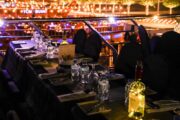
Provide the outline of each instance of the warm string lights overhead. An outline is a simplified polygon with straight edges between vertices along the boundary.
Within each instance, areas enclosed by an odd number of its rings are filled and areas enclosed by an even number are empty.
[[[150,11],[152,15],[155,12],[151,11],[150,10],[149,6],[153,6],[157,8],[157,12],[155,14],[159,15],[161,14],[160,7],[160,3],[157,4],[156,2],[152,0],[148,2],[142,2],[134,0],[124,0],[120,1],[118,0],[104,1],[100,0],[96,1],[92,1],[72,0],[60,0],[52,2],[48,2],[44,0],[40,2],[39,2],[35,0],[28,0],[21,2],[17,0],[10,0],[10,1],[0,5],[0,10],[2,10],[4,14],[0,16],[4,17],[8,17],[7,13],[8,14],[11,14],[12,17],[22,17],[26,18],[28,17],[32,17],[32,16],[27,16],[26,13],[20,12],[24,15],[14,15],[15,13],[19,14],[18,10],[24,10],[22,9],[29,10],[41,10],[45,9],[47,11],[43,17],[45,18],[48,17],[54,18],[59,17],[59,18],[63,17],[67,17],[68,15],[72,16],[87,16],[87,15],[96,17],[97,16],[105,16],[124,15],[128,15],[141,14],[138,9],[138,11],[130,11],[131,9],[130,7],[135,4],[137,5],[137,4],[145,6],[146,10],[144,11],[143,9],[143,15],[150,15]],[[168,8],[170,8],[170,14],[172,14],[172,12],[174,12],[178,13],[178,11],[176,12],[177,11],[172,11],[173,8],[180,6],[178,0],[173,1],[175,2],[171,1],[167,2],[168,1],[164,1],[162,5]],[[33,18],[35,17],[39,18],[41,16],[39,15],[34,15],[33,14]],[[13,11],[12,13],[12,9],[18,9]],[[168,14],[168,10],[167,13],[162,13],[164,14]],[[163,1],[158,1],[161,2]]]
[[[7,18],[8,18],[9,13],[11,16],[9,17],[21,18],[29,18],[33,17],[40,18],[47,18],[49,17],[54,18],[66,17],[71,11],[71,15],[78,16],[88,16],[86,15],[95,16],[108,16],[112,14],[105,14],[108,12],[112,11],[113,7],[112,8],[112,4],[102,3],[101,7],[97,4],[88,3],[84,4],[80,3],[77,4],[75,0],[70,1],[72,2],[59,3],[57,4],[44,2],[29,1],[31,2],[9,2],[9,3],[5,5],[5,4],[0,6],[0,10],[2,10],[4,14],[0,16]],[[116,12],[118,12],[118,10],[122,9],[122,6],[118,5],[113,6],[115,7]],[[33,10],[42,11],[42,10],[47,11],[42,13],[37,12],[36,11],[34,16]],[[77,11],[81,12],[80,15]]]

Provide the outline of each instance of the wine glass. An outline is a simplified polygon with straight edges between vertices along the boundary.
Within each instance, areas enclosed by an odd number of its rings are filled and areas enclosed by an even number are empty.
[[[47,58],[53,58],[54,56],[54,48],[51,43],[51,41],[48,41],[47,52],[47,56],[46,54]]]
[[[79,71],[80,67],[77,62],[77,59],[75,59],[74,58],[73,63],[71,66],[71,79],[73,82],[78,81],[79,81],[79,73],[80,69]]]
[[[109,91],[110,87],[108,79],[106,77],[102,77],[98,82],[98,99],[101,105],[99,108],[99,111],[103,111],[110,110],[109,108],[105,107],[105,101],[108,101],[109,99]]]
[[[88,83],[88,79],[89,67],[87,64],[82,64],[84,65],[81,65],[80,69],[80,73],[81,83],[83,84],[87,84]]]
[[[94,91],[97,92],[97,88],[99,77],[99,75],[95,69],[96,64],[90,64],[92,68],[88,75],[88,89],[89,87],[90,91]]]

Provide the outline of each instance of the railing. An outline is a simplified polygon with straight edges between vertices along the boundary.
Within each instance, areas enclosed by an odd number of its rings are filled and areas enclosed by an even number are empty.
[[[84,22],[85,25],[89,27],[87,28],[97,33],[100,37],[105,46],[106,46],[112,51],[113,55],[113,61],[115,62],[117,59],[118,53],[117,51],[112,44],[111,44],[106,40],[104,39],[103,35],[106,34],[122,33],[127,31],[128,30],[111,31],[99,31],[92,25],[91,24],[92,21],[108,20],[110,18],[106,17],[84,17],[82,18],[47,18],[49,19],[45,18],[39,19],[38,18],[28,19],[4,19],[5,23],[5,24],[14,23],[27,23],[37,31],[41,34],[45,36],[46,38],[51,39],[50,36],[49,36],[42,31],[36,24],[38,21],[38,23],[43,22]],[[130,24],[136,27],[138,27],[138,25],[135,20],[138,19],[142,19],[150,17],[153,17],[151,16],[124,16],[122,17],[114,17],[115,20],[129,20],[131,22]],[[28,36],[1,36],[0,38],[27,38],[25,37],[30,38],[30,35],[26,35]],[[163,15],[164,16],[159,16],[159,18],[175,17],[176,18],[180,17],[180,15],[173,15],[169,16]],[[133,32],[134,29],[130,29],[129,32]]]

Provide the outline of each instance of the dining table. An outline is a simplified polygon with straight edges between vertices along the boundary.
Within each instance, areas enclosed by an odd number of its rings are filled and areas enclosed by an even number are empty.
[[[10,42],[3,62],[1,67],[6,70],[16,84],[20,91],[22,97],[24,101],[30,108],[33,119],[38,120],[72,120],[75,118],[72,112],[72,108],[75,107],[79,108],[80,112],[86,115],[88,119],[92,119],[93,120],[97,119],[101,120],[129,120],[128,115],[127,109],[124,104],[124,98],[126,78],[122,75],[111,72],[108,77],[110,84],[109,100],[105,103],[109,109],[108,111],[104,112],[99,112],[95,106],[98,104],[97,97],[97,93],[93,91],[86,92],[82,83],[71,81],[71,74],[70,65],[59,63],[59,59],[55,57],[50,59],[46,57],[46,52],[39,51],[34,48],[34,43],[30,40],[23,40],[19,41],[14,41]],[[178,115],[173,112],[173,110],[169,111],[157,112],[149,112],[145,111],[144,120],[177,120],[179,119]],[[106,68],[97,63],[102,69]],[[148,104],[146,107],[152,109]],[[93,112],[94,108],[98,111]],[[77,59],[85,59],[81,57]],[[86,111],[88,108],[88,112]],[[89,109],[92,108],[92,110]]]

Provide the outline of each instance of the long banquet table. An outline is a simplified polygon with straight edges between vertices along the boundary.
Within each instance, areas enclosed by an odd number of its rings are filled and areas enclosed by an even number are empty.
[[[7,70],[7,71],[13,80],[16,84],[20,91],[20,93],[25,102],[30,106],[33,118],[33,119],[38,120],[42,120],[40,119],[47,120],[68,119],[72,119],[72,117],[70,114],[70,107],[74,105],[77,100],[71,101],[61,101],[60,97],[59,96],[61,95],[68,94],[73,92],[69,86],[65,84],[59,85],[60,86],[54,85],[52,85],[48,79],[40,79],[38,75],[44,73],[48,73],[48,69],[46,69],[41,65],[34,65],[29,61],[31,60],[26,60],[17,50],[18,48],[22,48],[21,44],[14,44],[11,42],[7,51],[6,55],[2,64],[2,68]],[[52,66],[53,68],[57,66],[58,65],[52,61]],[[31,44],[31,41],[26,41],[27,43],[25,44]],[[88,97],[90,96],[85,96]]]
[[[45,66],[41,64],[32,64],[31,60],[28,60],[18,52],[17,53],[17,48],[22,48],[22,44],[14,44],[11,42],[8,49],[2,65],[2,68],[7,70],[10,75],[13,79],[20,90],[22,96],[24,100],[28,105],[31,109],[32,115],[34,120],[68,120],[73,119],[73,114],[72,116],[71,110],[73,106],[77,106],[81,109],[80,103],[91,101],[95,99],[95,95],[92,93],[87,94],[83,93],[83,97],[81,96],[78,100],[77,98],[73,99],[64,99],[63,95],[64,96],[74,93],[75,96],[78,95],[77,93],[82,91],[75,92],[71,83],[71,81],[56,85],[51,83],[52,78],[46,79],[40,79],[39,74],[48,73],[49,67]],[[87,115],[89,118],[94,120],[96,119],[101,120],[99,119],[114,120],[125,120],[129,119],[127,116],[127,111],[124,106],[124,88],[122,82],[117,81],[110,82],[111,86],[110,95],[110,101],[108,105],[111,109],[111,111],[100,115],[100,118],[95,115]],[[145,120],[172,120],[175,118],[171,112],[161,112],[157,113],[145,114]],[[56,68],[57,64],[52,60],[49,61],[54,65],[50,67]],[[26,41],[26,44],[31,44],[31,41]],[[73,98],[73,96],[69,96],[69,98]]]

